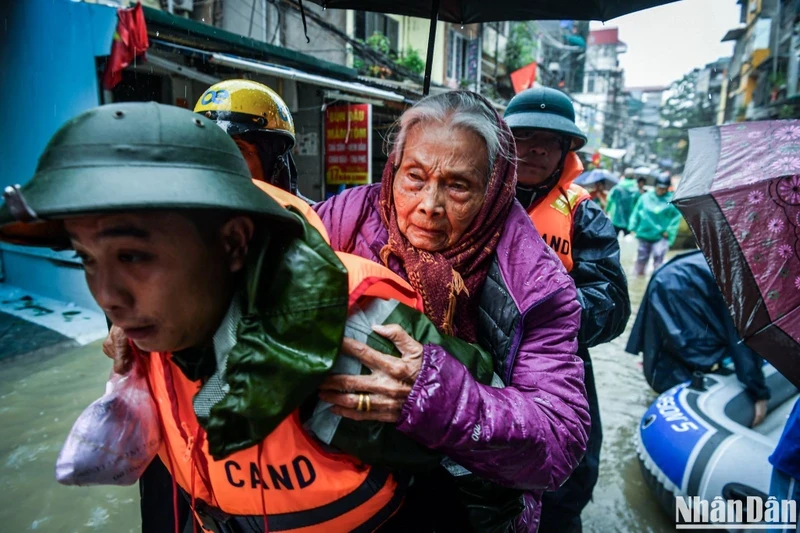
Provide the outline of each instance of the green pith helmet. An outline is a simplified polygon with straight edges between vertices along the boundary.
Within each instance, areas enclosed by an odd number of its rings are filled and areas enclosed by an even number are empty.
[[[541,129],[566,135],[572,138],[571,151],[577,151],[587,143],[587,136],[575,125],[575,111],[571,100],[563,92],[550,88],[532,88],[517,94],[509,103],[505,111],[504,118],[511,129]]]
[[[113,104],[94,108],[68,121],[54,134],[40,158],[34,177],[23,187],[7,187],[3,194],[5,201],[0,207],[0,240],[26,245],[64,247],[69,245],[61,220],[72,216],[157,209],[222,210],[239,212],[265,218],[286,228],[300,227],[297,219],[253,183],[247,165],[234,141],[211,120],[182,108],[150,102]]]

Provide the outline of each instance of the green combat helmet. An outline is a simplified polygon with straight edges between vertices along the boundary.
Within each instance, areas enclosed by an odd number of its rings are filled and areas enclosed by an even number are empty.
[[[3,193],[5,203],[0,206],[0,240],[21,244],[60,248],[69,246],[61,220],[72,216],[148,209],[230,210],[266,218],[283,227],[301,229],[299,220],[251,182],[249,170],[235,142],[211,120],[185,109],[149,102],[104,105],[85,112],[67,122],[54,134],[40,158],[34,177],[24,186],[8,186]]]
[[[504,114],[504,118],[511,130],[528,128],[533,129],[540,129],[566,135],[572,138],[570,150],[577,151],[587,143],[587,136],[575,125],[575,111],[571,100],[563,92],[550,88],[532,88],[524,91],[515,96],[509,103]]]

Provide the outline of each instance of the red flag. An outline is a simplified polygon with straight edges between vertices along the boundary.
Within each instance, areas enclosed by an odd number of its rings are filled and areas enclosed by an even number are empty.
[[[118,10],[118,22],[116,31],[114,35],[111,52],[103,78],[104,89],[111,90],[122,80],[122,71],[137,57],[144,54],[149,46],[147,31],[142,5],[139,1],[133,8],[122,8]]]
[[[533,62],[515,71],[510,74],[511,79],[515,93],[515,95],[529,88],[533,87],[536,80],[537,70],[537,62]]]

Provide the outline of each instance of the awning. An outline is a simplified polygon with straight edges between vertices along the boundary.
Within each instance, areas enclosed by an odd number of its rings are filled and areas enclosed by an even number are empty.
[[[229,67],[290,80],[294,80],[330,89],[335,89],[351,93],[393,102],[405,102],[406,98],[400,94],[371,87],[360,83],[348,82],[305,72],[295,69],[273,64],[257,61],[220,53],[212,53],[210,59],[212,63]]]
[[[207,53],[217,52],[235,54],[284,64],[307,71],[344,78],[355,79],[358,71],[351,68],[320,59],[314,56],[267,43],[218,28],[208,24],[171,14],[167,12],[144,6],[144,12],[151,41],[155,39],[165,40],[174,44],[194,48],[200,48]]]
[[[620,149],[600,148],[598,151],[601,155],[617,160],[622,158],[626,153],[628,151],[625,149]]]
[[[746,27],[738,27],[740,28],[735,28],[728,31],[722,39],[721,42],[734,41],[739,39],[746,31]]]
[[[152,53],[147,53],[147,64],[153,65],[169,72],[183,76],[190,79],[211,85],[215,84],[221,80],[219,78],[200,72],[193,68],[185,66],[163,58]]]

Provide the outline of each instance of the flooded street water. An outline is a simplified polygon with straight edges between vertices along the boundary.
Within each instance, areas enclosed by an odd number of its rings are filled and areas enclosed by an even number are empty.
[[[44,358],[20,358],[0,363],[0,483],[6,502],[0,507],[0,531],[93,532],[140,532],[138,487],[64,487],[54,480],[54,466],[59,451],[73,422],[84,408],[103,393],[111,363],[102,355],[99,342],[54,357]],[[662,513],[642,480],[634,448],[634,433],[640,418],[655,397],[643,378],[639,358],[623,352],[628,335],[627,331],[616,341],[592,350],[599,393],[604,436],[599,483],[595,491],[594,500],[583,514],[586,532],[674,532],[674,526]],[[631,278],[629,282],[635,313],[648,280]],[[623,258],[627,271],[631,270],[636,243],[623,240]],[[629,331],[633,323],[633,316],[628,325]]]
[[[64,533],[115,532],[123,533],[140,531],[138,487],[65,487],[55,481],[55,465],[58,454],[73,423],[84,408],[103,394],[111,363],[102,354],[99,342],[55,356],[45,357],[18,358],[0,363],[0,487],[5,501],[0,507],[0,531],[9,532],[39,531]]]
[[[604,435],[601,454],[599,479],[591,502],[582,515],[585,531],[595,533],[618,532],[645,532],[658,533],[675,531],[674,523],[663,513],[642,478],[635,449],[635,433],[641,418],[656,396],[644,378],[640,356],[634,356],[624,351],[640,303],[650,276],[642,279],[633,276],[633,265],[636,253],[636,240],[621,239],[622,261],[628,275],[629,292],[633,309],[625,333],[610,343],[592,349],[591,354],[597,386]],[[676,253],[670,252],[667,260]]]

